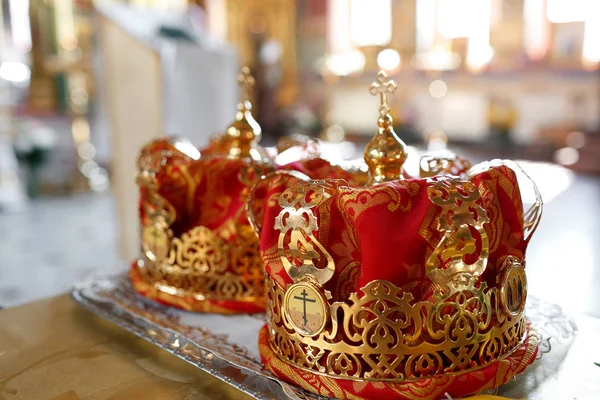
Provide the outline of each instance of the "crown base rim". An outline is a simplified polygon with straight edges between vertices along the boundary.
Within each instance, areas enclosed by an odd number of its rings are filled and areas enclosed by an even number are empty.
[[[265,304],[264,296],[253,296],[233,298],[215,297],[210,293],[189,293],[184,291],[174,292],[164,290],[163,285],[146,282],[136,260],[132,264],[129,274],[130,280],[135,291],[139,294],[158,303],[193,312],[228,314],[237,314],[260,313],[264,312],[266,307]]]
[[[268,324],[264,325],[259,334],[259,348],[262,360],[267,369],[281,379],[316,394],[323,396],[333,396],[343,399],[379,398],[384,399],[433,399],[438,398],[446,393],[450,393],[455,397],[464,397],[477,394],[485,390],[493,389],[508,382],[514,377],[522,372],[536,359],[539,348],[539,339],[527,320],[524,338],[511,352],[479,367],[450,373],[439,374],[425,377],[399,380],[389,380],[343,377],[324,374],[304,368],[281,358],[271,347]],[[358,389],[357,384],[360,383],[369,383],[373,385],[359,385],[363,389]],[[482,381],[481,374],[485,372],[488,378]],[[319,386],[313,386],[315,379],[319,382]],[[332,391],[327,394],[324,390]]]
[[[526,333],[518,343],[511,349],[497,358],[483,364],[479,364],[462,370],[424,376],[400,379],[388,378],[372,378],[349,376],[345,376],[329,374],[325,372],[321,372],[290,361],[278,353],[273,341],[269,338],[268,342],[274,355],[283,362],[294,368],[316,375],[348,381],[362,382],[403,383],[411,383],[420,382],[425,380],[438,378],[444,376],[457,376],[469,373],[473,373],[485,368],[499,361],[510,358],[515,352],[525,344],[528,339],[528,328],[526,328]],[[529,324],[529,322],[526,318],[526,323]]]

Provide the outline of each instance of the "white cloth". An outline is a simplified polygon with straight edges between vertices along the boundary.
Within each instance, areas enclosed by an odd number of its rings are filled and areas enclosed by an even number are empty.
[[[222,131],[234,120],[239,94],[239,89],[236,80],[239,68],[237,53],[232,46],[212,39],[198,22],[200,18],[196,15],[137,8],[126,4],[98,4],[97,10],[133,36],[156,51],[160,58],[162,67],[163,113],[163,125],[162,130],[165,135],[181,135],[186,137],[199,147],[205,146],[213,135]],[[105,136],[92,140],[98,147],[98,157],[110,160],[109,144],[106,139],[109,135],[104,130],[108,128],[103,124],[98,124],[99,130],[93,134]],[[186,32],[195,42],[160,37],[159,31],[162,26],[181,29]],[[98,120],[104,119],[104,109],[96,110]],[[102,73],[97,76],[102,80]]]

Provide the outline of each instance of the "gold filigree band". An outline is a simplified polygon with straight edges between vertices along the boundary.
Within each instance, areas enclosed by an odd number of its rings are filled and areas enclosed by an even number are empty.
[[[163,292],[180,296],[191,295],[198,300],[210,299],[215,300],[232,300],[254,302],[261,300],[264,275],[258,252],[258,244],[254,233],[250,227],[240,230],[238,240],[233,244],[227,244],[212,231],[203,226],[199,226],[185,233],[179,238],[173,238],[170,242],[158,248],[169,250],[165,255],[161,254],[154,258],[146,257],[138,265],[144,280]]]
[[[376,381],[381,380],[408,380],[480,368],[488,363],[507,356],[521,344],[525,331],[525,320],[522,307],[514,316],[504,312],[504,301],[496,288],[476,287],[475,281],[453,281],[447,290],[436,294],[433,301],[416,301],[411,294],[386,281],[373,281],[356,294],[351,295],[349,301],[328,303],[325,327],[316,335],[309,336],[300,331],[284,307],[286,291],[268,276],[266,284],[268,318],[271,348],[280,359],[302,369],[335,377]],[[513,308],[519,303],[510,303]]]

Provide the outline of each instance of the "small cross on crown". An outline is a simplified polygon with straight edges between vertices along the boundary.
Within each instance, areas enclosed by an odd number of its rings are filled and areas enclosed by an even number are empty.
[[[240,73],[237,78],[237,82],[241,89],[242,102],[250,101],[250,92],[252,88],[255,84],[255,80],[250,73],[250,69],[246,66],[242,66]]]
[[[389,112],[390,108],[388,104],[387,97],[387,93],[391,94],[395,92],[398,86],[394,81],[389,79],[387,74],[384,70],[380,70],[377,76],[377,80],[371,84],[369,88],[369,92],[373,95],[379,95],[381,104],[379,111],[381,116],[385,115]]]

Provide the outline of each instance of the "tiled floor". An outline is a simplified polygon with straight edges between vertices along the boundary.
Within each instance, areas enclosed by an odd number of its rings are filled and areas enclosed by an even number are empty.
[[[115,206],[110,193],[100,194],[83,194],[70,197],[48,198],[32,202],[30,208],[23,213],[10,215],[0,214],[0,305],[11,306],[67,291],[75,281],[83,279],[95,272],[119,267],[126,268],[126,264],[119,262]],[[544,217],[529,247],[527,263],[530,293],[549,301],[562,305],[568,310],[600,317],[600,177],[577,175],[560,167],[541,164],[526,164],[525,168],[537,183],[545,200]]]
[[[15,214],[0,214],[0,305],[5,307],[20,304],[67,291],[75,281],[84,279],[96,271],[114,267],[118,262],[115,208],[112,197],[109,193],[99,194],[88,193],[65,197],[43,198],[32,202],[24,212]]]

